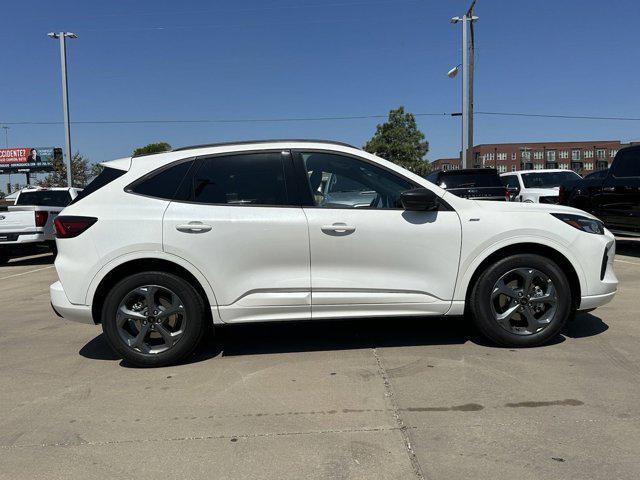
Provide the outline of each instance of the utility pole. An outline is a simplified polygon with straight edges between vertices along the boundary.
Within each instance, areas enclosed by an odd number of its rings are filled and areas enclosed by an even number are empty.
[[[65,38],[77,38],[77,34],[70,32],[63,32],[55,33],[53,32],[48,34],[49,37],[55,39],[59,39],[60,45],[61,71],[64,120],[67,163],[67,186],[72,188],[72,160],[69,112],[68,89],[67,72],[66,49]]]
[[[463,17],[453,17],[450,23],[462,23],[462,29],[462,86],[462,153],[461,151],[462,168],[469,168],[471,163],[471,149],[473,146],[473,91],[472,87],[473,79],[473,48],[474,50],[473,23],[479,18],[472,15],[476,0],[473,0],[472,4]],[[457,67],[450,71],[448,75],[452,78],[457,72]],[[471,29],[471,35],[472,41],[470,46],[469,39],[469,24]]]
[[[5,135],[5,148],[9,149],[8,135],[8,131],[11,127],[4,125],[3,124],[2,129],[4,129]],[[9,170],[8,177],[7,190],[7,194],[11,194],[11,174]]]

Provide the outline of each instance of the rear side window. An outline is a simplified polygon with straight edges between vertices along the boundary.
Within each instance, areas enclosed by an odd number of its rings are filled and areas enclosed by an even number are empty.
[[[180,184],[189,170],[193,163],[193,160],[188,160],[168,167],[162,168],[141,179],[132,186],[128,190],[142,195],[171,200],[173,199]]]
[[[632,149],[634,150],[619,151],[615,158],[612,168],[612,172],[615,177],[640,177],[640,149]]]
[[[105,167],[100,174],[93,179],[73,200],[70,204],[74,204],[86,197],[126,173],[125,171],[117,169]]]
[[[196,167],[197,171],[190,175],[181,188],[175,200],[183,200],[208,204],[246,205],[264,205],[279,206],[288,204],[282,156],[280,152],[266,152],[202,158]]]
[[[516,175],[510,175],[506,176],[502,176],[501,178],[502,182],[505,187],[514,189],[519,188],[519,183],[518,179]]]
[[[16,205],[52,206],[57,207],[64,207],[70,204],[71,198],[69,192],[65,190],[43,190],[39,191],[20,193],[17,200]]]

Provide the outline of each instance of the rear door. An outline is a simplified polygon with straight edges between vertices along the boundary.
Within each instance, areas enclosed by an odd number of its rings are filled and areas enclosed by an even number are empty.
[[[612,229],[635,232],[640,232],[640,148],[630,148],[620,150],[616,156],[611,168],[610,173],[605,180],[599,197],[596,201],[594,214],[599,217]]]
[[[428,212],[404,211],[399,200],[402,192],[418,186],[400,175],[366,160],[335,152],[319,151],[301,151],[295,153],[301,190],[306,193],[304,211],[308,219],[311,256],[312,317],[317,318],[350,317],[391,315],[442,314],[449,310],[453,296],[460,253],[461,229],[459,218],[455,211],[445,208],[440,211]],[[337,185],[350,185],[350,200],[345,193],[340,202],[335,202],[333,196],[324,194],[323,183],[328,178],[335,179]]]
[[[163,250],[188,260],[207,277],[215,294],[221,318],[226,322],[243,321],[255,321],[310,318],[311,308],[309,243],[307,222],[292,185],[290,153],[278,150],[219,155],[197,159],[165,212],[163,223]]]

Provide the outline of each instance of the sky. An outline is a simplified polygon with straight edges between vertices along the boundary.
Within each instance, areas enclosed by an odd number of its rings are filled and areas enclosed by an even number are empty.
[[[437,114],[417,116],[418,125],[430,143],[429,160],[458,155],[461,135],[460,118],[448,115],[461,109],[461,75],[450,80],[445,73],[461,62],[461,28],[448,20],[465,12],[470,0],[271,0],[167,1],[163,0],[47,1],[3,1],[0,35],[0,125],[8,125],[9,146],[65,146],[63,125],[25,125],[18,122],[62,122],[59,46],[45,35],[48,31],[74,31],[80,38],[67,41],[71,122],[183,121],[162,123],[72,123],[72,148],[96,163],[130,154],[135,147],[162,140],[177,146],[238,140],[273,138],[311,138],[336,140],[362,146],[385,118],[369,118],[302,121],[236,121],[245,120],[387,115],[390,109],[403,105],[409,112]],[[475,95],[475,111],[640,118],[640,51],[637,34],[638,0],[477,0]],[[475,143],[589,140],[640,140],[640,121],[559,119],[477,115],[475,119]],[[188,123],[184,120],[222,120],[226,122]],[[24,175],[12,175],[12,181],[24,182]],[[5,147],[4,131],[0,131],[0,146]]]

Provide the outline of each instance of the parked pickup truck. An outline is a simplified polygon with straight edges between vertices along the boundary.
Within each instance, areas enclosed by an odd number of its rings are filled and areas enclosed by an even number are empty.
[[[7,207],[7,211],[0,211],[0,264],[6,263],[12,257],[35,253],[44,247],[55,253],[55,230],[53,222],[58,213],[74,199],[81,190],[74,188],[35,188],[22,189],[13,206]]]
[[[618,151],[608,171],[591,175],[578,182],[571,182],[561,185],[559,193],[559,202],[588,212],[600,218],[608,229],[616,235],[640,237],[640,145],[635,145]]]

